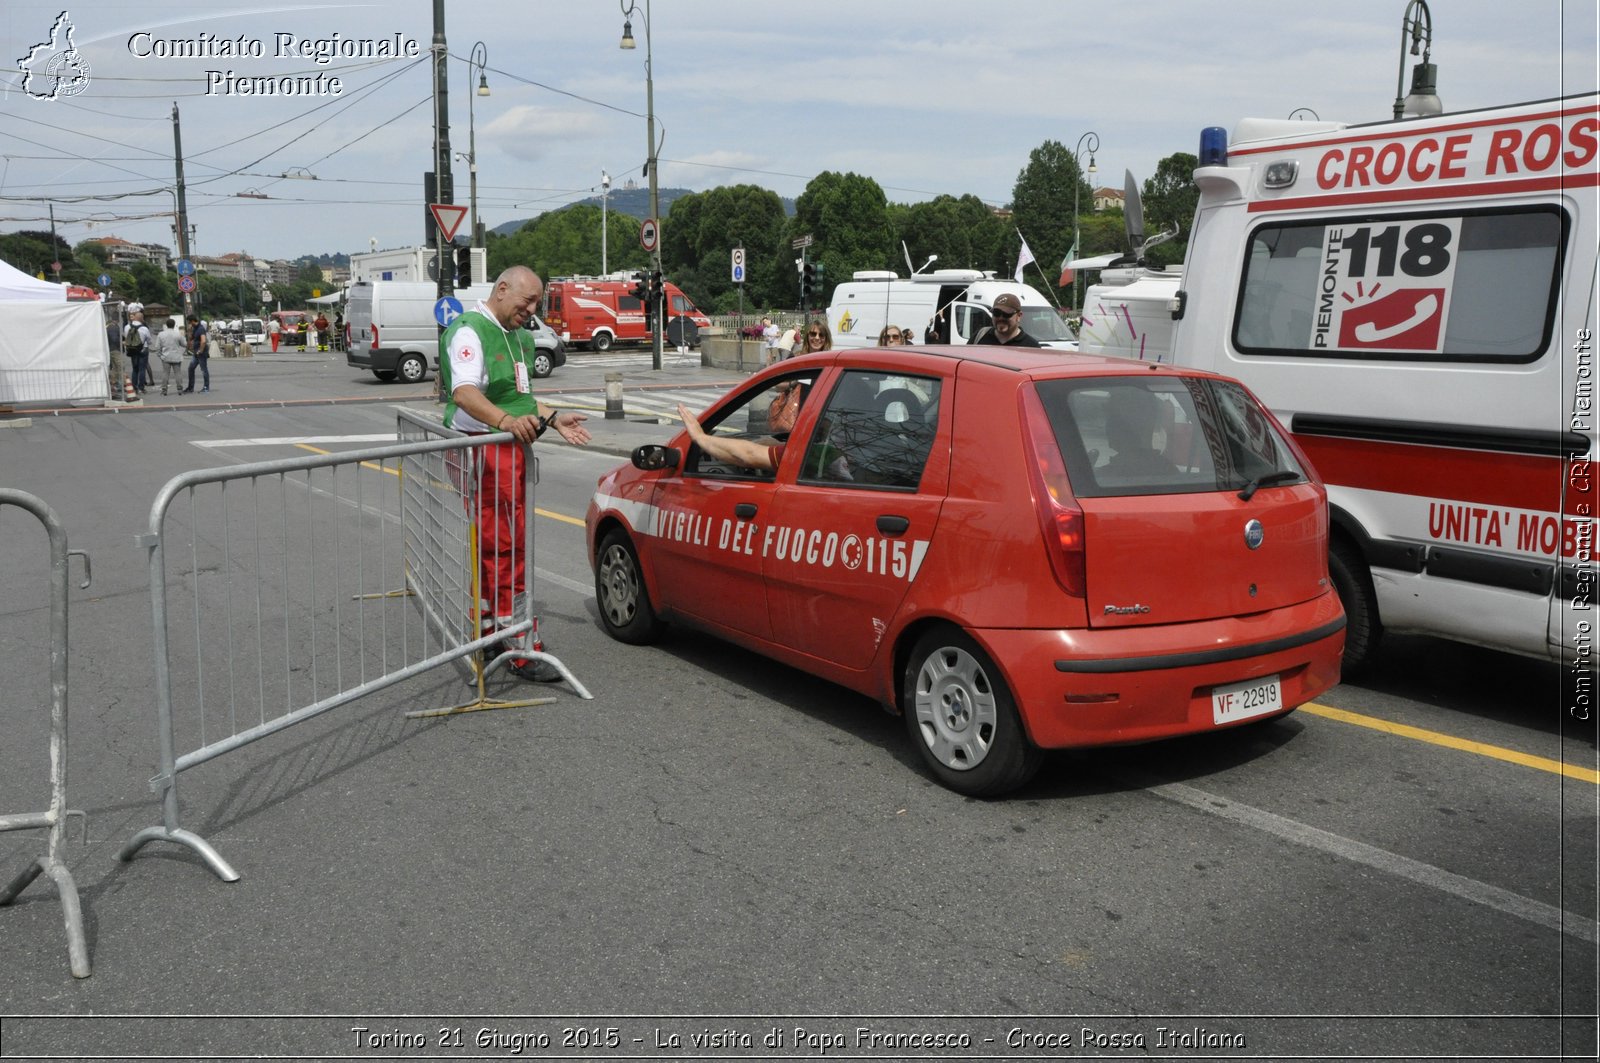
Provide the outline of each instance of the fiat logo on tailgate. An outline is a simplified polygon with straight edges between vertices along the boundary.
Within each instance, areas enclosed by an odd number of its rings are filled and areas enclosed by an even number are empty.
[[[1264,528],[1260,520],[1252,519],[1245,525],[1244,532],[1245,543],[1250,550],[1254,550],[1260,547],[1264,540]]]

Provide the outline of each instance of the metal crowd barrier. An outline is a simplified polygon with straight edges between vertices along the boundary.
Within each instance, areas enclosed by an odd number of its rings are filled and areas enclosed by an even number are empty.
[[[26,829],[48,829],[47,851],[0,891],[0,906],[8,905],[41,873],[47,874],[56,888],[63,909],[72,974],[83,979],[91,974],[78,891],[69,870],[59,857],[68,817],[84,818],[84,813],[67,809],[68,707],[68,559],[74,555],[84,558],[86,573],[82,588],[90,586],[88,554],[68,549],[65,530],[53,511],[35,495],[0,488],[0,507],[13,506],[32,512],[44,526],[48,536],[51,556],[50,641],[52,706],[49,745],[50,769],[50,800],[48,810],[41,813],[0,815],[0,833]]]
[[[548,660],[580,697],[591,695],[559,660],[526,647],[513,653],[504,643],[530,639],[537,626],[530,593],[492,632],[483,611],[476,515],[483,492],[497,485],[483,472],[488,446],[512,441],[508,434],[465,437],[403,410],[397,445],[184,473],[165,484],[152,506],[148,532],[137,540],[149,554],[160,763],[151,787],[162,799],[163,823],[138,832],[118,854],[127,861],[148,841],[167,841],[189,847],[225,882],[239,875],[206,840],[179,825],[178,774],[323,713],[445,665],[457,666],[476,687],[475,701],[406,713],[411,718],[546,703],[551,698],[499,701],[488,698],[484,680],[513,655]],[[526,518],[519,554],[531,585],[534,462],[522,447]],[[380,508],[384,498],[398,499],[398,514]]]

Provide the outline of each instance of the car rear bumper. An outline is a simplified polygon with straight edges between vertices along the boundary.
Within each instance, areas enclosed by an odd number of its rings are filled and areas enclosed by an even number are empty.
[[[1132,743],[1219,729],[1213,715],[1212,689],[1276,674],[1285,710],[1310,700],[1339,683],[1345,621],[1336,595],[1329,593],[1308,602],[1250,617],[1120,630],[1048,630],[982,629],[972,632],[1004,671],[1031,739],[1043,749]]]
[[[347,351],[347,366],[379,372],[391,372],[396,371],[402,351],[394,348],[379,348],[364,347]]]

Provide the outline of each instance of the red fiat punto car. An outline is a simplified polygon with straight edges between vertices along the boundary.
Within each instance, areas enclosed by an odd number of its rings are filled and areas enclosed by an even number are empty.
[[[968,346],[835,351],[783,361],[752,377],[703,414],[706,431],[776,445],[774,469],[744,468],[713,458],[681,431],[667,446],[647,446],[600,480],[586,517],[600,616],[609,634],[626,643],[648,643],[668,620],[699,629],[870,696],[904,716],[910,737],[937,779],[961,793],[993,796],[1021,786],[1038,767],[1043,749],[1130,743],[1217,729],[1285,713],[1338,683],[1345,619],[1327,571],[1328,512],[1324,487],[1286,432],[1241,384],[1225,377],[1170,366],[1049,351]]]

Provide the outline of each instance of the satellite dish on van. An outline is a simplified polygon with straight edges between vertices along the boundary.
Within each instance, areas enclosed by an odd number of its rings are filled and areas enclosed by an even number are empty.
[[[1139,186],[1130,170],[1125,170],[1125,200],[1124,205],[1125,225],[1129,255],[1110,264],[1114,266],[1143,266],[1148,252],[1152,248],[1175,238],[1179,233],[1179,227],[1174,223],[1171,228],[1146,239],[1144,232],[1144,219]]]

